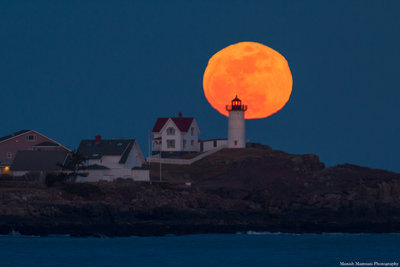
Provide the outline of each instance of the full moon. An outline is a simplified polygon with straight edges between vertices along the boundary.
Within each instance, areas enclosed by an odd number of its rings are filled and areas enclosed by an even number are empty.
[[[229,46],[221,50],[211,57],[206,68],[203,79],[203,88],[206,97],[211,106],[223,115],[228,116],[228,112],[225,108],[231,101],[237,95],[244,105],[248,106],[245,116],[246,119],[255,119],[268,117],[283,108],[288,101],[292,90],[292,76],[286,59],[278,52],[262,44],[254,42],[241,42]]]

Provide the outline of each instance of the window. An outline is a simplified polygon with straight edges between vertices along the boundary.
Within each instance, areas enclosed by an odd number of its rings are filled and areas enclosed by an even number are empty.
[[[236,139],[234,142],[235,147],[236,146],[238,145],[238,141]]]
[[[12,153],[11,152],[7,152],[6,156],[7,154],[7,158],[10,158],[8,159],[12,158]]]
[[[194,146],[194,140],[191,140],[191,146]]]
[[[217,145],[217,141],[215,139],[213,142],[213,147],[216,147]]]
[[[183,140],[183,147],[185,150],[186,146],[186,140]]]
[[[191,131],[191,136],[195,135],[194,134],[194,128],[192,126]]]
[[[167,148],[175,148],[175,140],[167,140]]]
[[[175,129],[173,127],[169,127],[168,129],[167,127],[167,135],[175,135]]]
[[[26,138],[26,140],[32,142],[32,141],[36,141],[36,135],[27,135]]]

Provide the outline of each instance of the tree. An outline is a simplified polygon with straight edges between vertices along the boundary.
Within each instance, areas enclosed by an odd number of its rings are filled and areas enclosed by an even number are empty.
[[[75,181],[78,176],[87,177],[88,173],[81,172],[87,169],[85,162],[86,163],[87,158],[86,157],[77,151],[72,151],[68,157],[64,164],[58,163],[57,165],[61,167],[63,171],[68,171],[66,174],[66,180],[73,181]]]

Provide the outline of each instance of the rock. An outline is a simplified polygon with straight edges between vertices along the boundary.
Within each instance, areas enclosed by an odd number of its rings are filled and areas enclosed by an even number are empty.
[[[392,202],[393,200],[391,192],[391,188],[390,184],[386,183],[387,182],[383,182],[379,184],[378,183],[379,193],[379,197],[383,202],[388,203]]]
[[[32,182],[0,181],[0,234],[7,234],[13,229],[24,234],[40,235],[59,234],[70,234],[74,236],[96,236],[100,235],[113,236],[181,234],[194,233],[231,233],[250,230],[292,232],[400,232],[400,174],[347,164],[326,168],[316,155],[295,155],[271,149],[264,146],[253,146],[248,149],[222,150],[189,166],[163,165],[164,183],[137,183],[124,180],[94,183],[89,186],[70,186],[47,188],[43,184]],[[153,166],[156,174],[159,166]]]

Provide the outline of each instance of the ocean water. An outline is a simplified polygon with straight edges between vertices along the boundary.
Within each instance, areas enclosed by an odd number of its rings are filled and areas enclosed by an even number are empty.
[[[255,233],[250,232],[245,234],[220,234],[150,237],[104,238],[79,238],[55,236],[51,237],[0,236],[0,266],[169,266],[173,267],[186,266],[244,266],[248,267],[255,266],[341,266],[339,262],[382,263],[400,263],[400,234],[289,234]]]

